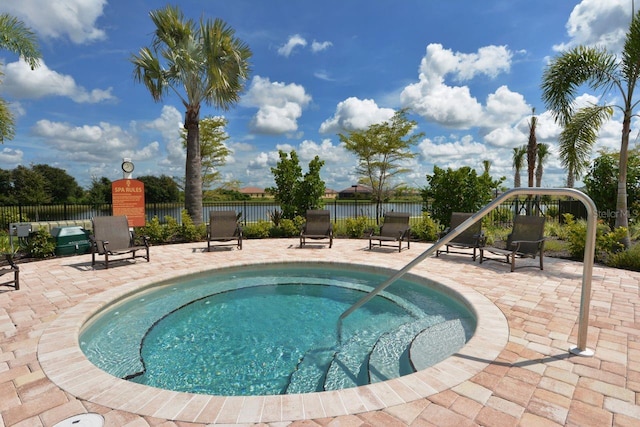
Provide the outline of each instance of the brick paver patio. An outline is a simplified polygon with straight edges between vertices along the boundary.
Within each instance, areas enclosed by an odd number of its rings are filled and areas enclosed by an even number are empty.
[[[105,426],[203,426],[213,424],[245,424],[315,426],[321,425],[428,426],[640,426],[640,309],[640,273],[595,266],[593,274],[588,347],[596,352],[594,357],[572,356],[567,349],[576,343],[581,289],[582,263],[546,258],[544,271],[532,268],[509,273],[508,266],[491,261],[480,265],[469,256],[449,255],[426,259],[415,271],[480,295],[500,308],[509,330],[496,326],[495,340],[463,351],[451,361],[405,379],[348,390],[336,394],[320,393],[292,397],[230,398],[183,394],[165,401],[157,400],[161,392],[145,387],[143,391],[127,397],[128,404],[107,405],[121,398],[120,385],[105,385],[107,392],[93,393],[84,369],[74,372],[63,371],[77,361],[64,352],[75,345],[73,334],[61,334],[57,329],[74,311],[109,294],[152,280],[189,272],[247,263],[296,260],[367,264],[399,269],[429,246],[417,243],[401,253],[393,250],[365,250],[369,242],[358,240],[336,240],[332,249],[325,246],[297,248],[297,239],[247,240],[243,250],[202,251],[206,243],[159,246],[151,248],[151,262],[119,263],[108,269],[91,267],[89,254],[21,264],[21,291],[0,289],[0,426],[50,426],[80,413],[99,413],[105,418]],[[84,383],[88,395],[77,396]],[[500,347],[489,357],[494,346]],[[149,409],[156,401],[158,408]]]

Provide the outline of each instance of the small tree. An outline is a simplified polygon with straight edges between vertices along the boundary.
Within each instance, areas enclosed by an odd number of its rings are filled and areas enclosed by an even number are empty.
[[[200,120],[199,125],[200,150],[202,173],[202,184],[203,190],[210,189],[213,183],[220,179],[220,175],[219,168],[225,165],[226,159],[232,152],[224,143],[229,137],[225,130],[228,121],[220,115],[215,117],[206,117]],[[187,130],[183,128],[182,131],[183,145],[186,150],[187,142]]]
[[[524,158],[527,153],[526,146],[521,146],[519,147],[514,147],[513,150],[513,163],[512,163],[514,171],[514,188],[518,188],[521,187],[521,177],[520,173],[524,162]]]
[[[598,209],[600,218],[606,220],[610,227],[614,227],[617,213],[616,208],[617,199],[616,194],[618,183],[620,159],[619,153],[605,150],[601,150],[599,155],[593,162],[584,179],[587,194],[591,197]],[[627,187],[626,189],[630,206],[640,202],[640,149],[636,148],[628,151],[627,176]]]
[[[475,170],[467,166],[454,170],[450,168],[444,169],[434,166],[433,174],[426,177],[428,184],[421,192],[425,204],[431,200],[432,212],[432,217],[442,225],[448,225],[452,212],[475,212],[491,201],[492,195],[491,181],[482,176],[478,176]]]
[[[162,174],[160,177],[148,175],[150,176],[141,176],[137,178],[144,183],[145,201],[147,203],[167,203],[178,202],[180,199],[180,192],[178,187],[174,180],[170,177]]]
[[[274,195],[276,201],[280,206],[282,210],[282,217],[288,219],[292,219],[297,215],[304,215],[307,209],[314,209],[321,206],[321,200],[325,191],[325,185],[320,176],[320,170],[324,163],[317,155],[309,164],[309,170],[303,177],[297,153],[293,149],[289,155],[280,149],[279,154],[280,159],[275,167],[271,168],[276,186],[267,188],[266,187],[265,191]]]
[[[373,188],[372,198],[376,205],[376,221],[378,222],[381,216],[381,206],[387,195],[394,187],[393,179],[399,174],[407,172],[407,168],[401,166],[402,161],[413,158],[417,155],[410,150],[424,134],[418,133],[408,136],[415,128],[417,122],[406,119],[407,110],[403,109],[395,113],[389,121],[372,125],[366,130],[351,131],[347,134],[339,134],[340,140],[344,143],[347,150],[355,154],[358,158],[357,174],[361,177],[361,182]]]

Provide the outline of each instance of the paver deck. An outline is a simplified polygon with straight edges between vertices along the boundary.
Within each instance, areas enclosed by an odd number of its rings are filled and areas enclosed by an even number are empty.
[[[154,281],[182,274],[233,265],[279,261],[301,261],[346,262],[398,269],[426,249],[428,244],[413,243],[410,250],[368,249],[368,240],[336,240],[332,249],[322,245],[298,248],[298,239],[246,240],[242,250],[224,249],[206,253],[206,242],[151,247],[151,262],[117,263],[107,270],[99,266],[92,270],[89,254],[21,264],[21,290],[0,290],[0,426],[51,426],[74,415],[90,412],[103,415],[106,427],[171,426],[187,427],[217,424],[321,426],[399,425],[436,426],[635,426],[640,425],[640,283],[640,273],[595,266],[593,275],[587,347],[595,351],[593,358],[571,355],[567,349],[576,343],[581,292],[582,263],[546,258],[544,271],[534,268],[509,273],[509,266],[496,262],[476,263],[469,256],[447,255],[427,259],[415,268],[416,274],[427,275],[470,298],[474,307],[491,312],[486,303],[497,306],[489,316],[478,312],[484,330],[453,358],[431,368],[398,380],[341,391],[299,395],[231,398],[168,392],[128,383],[100,373],[76,354],[77,340],[73,331],[87,315],[86,309],[104,304],[108,298]]]

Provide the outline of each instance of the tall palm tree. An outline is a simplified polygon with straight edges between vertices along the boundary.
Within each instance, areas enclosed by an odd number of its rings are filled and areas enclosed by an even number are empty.
[[[534,174],[537,155],[537,147],[538,147],[536,135],[537,118],[535,115],[535,107],[532,111],[532,115],[531,120],[529,124],[529,135],[527,147],[527,155],[528,177],[528,186],[533,188],[534,184]]]
[[[527,153],[527,146],[521,146],[519,147],[513,147],[513,167],[515,171],[514,176],[514,188],[518,188],[521,187],[521,181],[520,172],[523,166],[524,162],[524,158]]]
[[[201,19],[197,25],[192,19],[186,19],[178,7],[170,6],[149,13],[156,27],[151,47],[143,47],[131,60],[134,65],[134,79],[146,86],[155,101],[161,101],[167,92],[172,92],[178,96],[186,109],[184,126],[187,132],[185,180],[185,207],[195,224],[202,224],[202,176],[199,133],[200,110],[202,102],[226,110],[239,101],[240,95],[249,73],[249,59],[252,54],[248,46],[235,36],[235,31],[219,18],[213,21]]]
[[[557,122],[564,127],[560,140],[562,154],[573,150],[563,150],[562,146],[571,147],[591,153],[591,148],[596,141],[600,126],[613,115],[614,108],[619,109],[623,114],[615,226],[628,228],[627,177],[628,149],[631,119],[638,101],[634,101],[633,94],[640,77],[640,11],[633,16],[620,58],[603,48],[579,46],[563,53],[552,60],[544,71],[542,83],[542,97]],[[616,99],[612,96],[604,96],[616,91],[622,102],[618,105],[611,104],[589,105],[577,110],[574,102],[579,88],[586,83],[593,90],[602,92],[601,100]],[[623,244],[627,247],[631,244],[628,232]]]
[[[549,146],[543,143],[537,144],[537,162],[535,174],[535,181],[536,179],[535,187],[541,187],[541,183],[544,170],[544,164],[550,154]]]
[[[41,55],[35,34],[21,21],[14,17],[8,14],[0,14],[0,49],[7,50],[17,54],[34,69],[39,66]],[[15,125],[13,116],[6,101],[0,97],[0,143],[12,139],[15,135]]]

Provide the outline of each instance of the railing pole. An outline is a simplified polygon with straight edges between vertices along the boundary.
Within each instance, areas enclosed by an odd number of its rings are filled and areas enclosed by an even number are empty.
[[[572,353],[583,356],[591,356],[595,353],[587,347],[587,339],[592,273],[593,268],[596,233],[597,210],[595,204],[586,194],[571,188],[553,188],[528,187],[511,189],[499,196],[447,234],[397,272],[342,313],[338,319],[337,326],[337,335],[340,343],[342,339],[342,325],[344,319],[387,287],[403,276],[416,265],[435,252],[438,248],[442,247],[485,216],[501,204],[503,200],[520,195],[547,195],[570,196],[583,202],[588,211],[587,224],[587,231],[584,258],[578,336],[578,344],[568,350]]]

